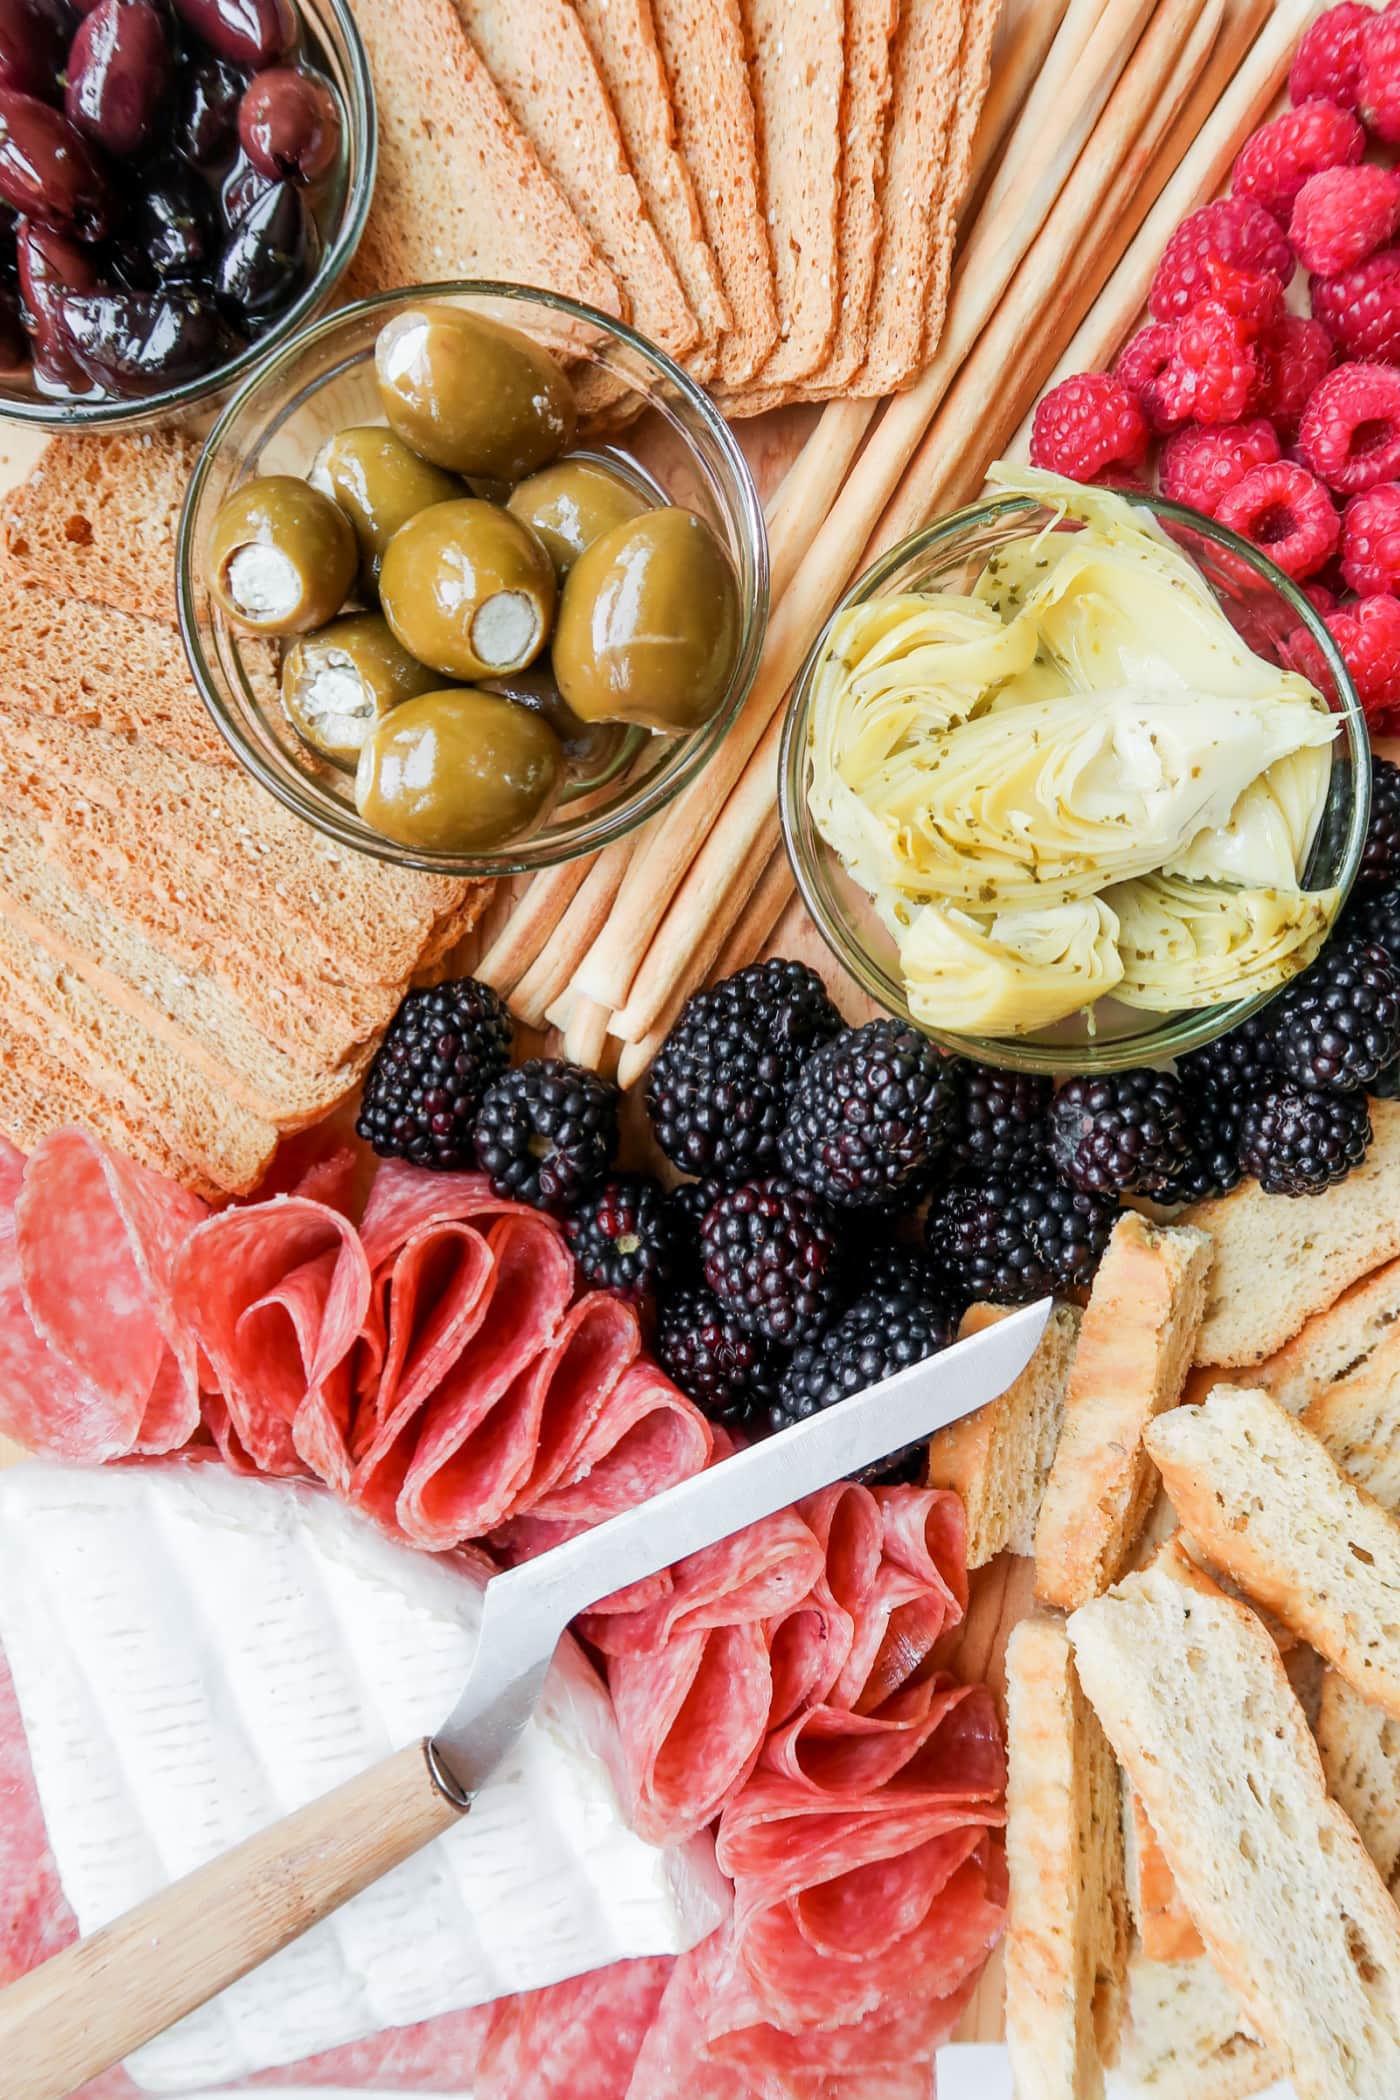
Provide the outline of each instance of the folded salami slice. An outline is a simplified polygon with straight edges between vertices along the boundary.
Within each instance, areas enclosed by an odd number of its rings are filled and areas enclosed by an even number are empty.
[[[206,1417],[224,1455],[270,1474],[313,1473],[341,1492],[348,1485],[352,1355],[370,1309],[370,1272],[357,1231],[340,1210],[303,1197],[281,1196],[209,1218],[189,1235],[175,1264],[174,1298],[177,1314],[199,1346],[205,1378],[222,1405],[205,1406]]]
[[[201,1200],[77,1130],[61,1130],[44,1139],[19,1170],[17,1155],[7,1146],[0,1226],[0,1428],[35,1450],[82,1463],[173,1450],[189,1440],[199,1420],[193,1361],[173,1310],[170,1268],[181,1240],[208,1212]]]
[[[649,1957],[622,1962],[532,1993],[500,2001],[475,2078],[472,2100],[626,2100],[637,2056],[659,2006],[673,1962],[672,1957]]]

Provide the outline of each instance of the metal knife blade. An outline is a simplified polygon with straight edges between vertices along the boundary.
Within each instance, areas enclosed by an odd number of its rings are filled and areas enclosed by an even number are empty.
[[[492,1578],[484,1590],[479,1638],[464,1696],[428,1746],[435,1777],[450,1796],[466,1803],[510,1750],[539,1696],[558,1640],[571,1619],[600,1600],[960,1419],[1003,1392],[1030,1360],[1052,1309],[1048,1298],[653,1497],[559,1546]]]

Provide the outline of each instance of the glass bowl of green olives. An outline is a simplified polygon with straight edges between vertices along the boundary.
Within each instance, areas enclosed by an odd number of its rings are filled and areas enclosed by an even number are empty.
[[[465,877],[526,872],[595,851],[643,824],[696,776],[723,738],[751,684],[766,626],[769,570],[761,504],[737,444],[714,404],[676,365],[623,324],[554,294],[500,283],[417,287],[367,300],[307,327],[245,382],[208,438],[188,491],[179,534],[179,607],[186,654],[212,717],[246,768],[288,807],[338,844],[407,866]]]
[[[0,417],[55,431],[137,430],[175,421],[206,426],[213,406],[329,302],[364,233],[375,178],[376,120],[369,62],[348,0],[81,0],[0,0]]]

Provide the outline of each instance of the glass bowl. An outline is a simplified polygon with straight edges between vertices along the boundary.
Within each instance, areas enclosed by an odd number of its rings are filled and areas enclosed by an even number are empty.
[[[869,900],[819,832],[808,806],[809,730],[817,663],[826,635],[825,628],[803,666],[786,718],[780,763],[780,809],[785,844],[802,897],[832,951],[872,1000],[890,1013],[917,1026],[944,1048],[1004,1068],[1055,1075],[1107,1072],[1174,1057],[1220,1036],[1262,1008],[1282,987],[1212,1007],[1153,1016],[1103,997],[1090,1012],[1025,1037],[983,1037],[944,1032],[914,1021],[906,1000],[896,947]],[[1297,669],[1299,629],[1307,639],[1307,674],[1343,725],[1335,742],[1327,803],[1305,874],[1307,888],[1338,887],[1343,902],[1360,864],[1369,810],[1371,759],[1365,720],[1341,655],[1320,616],[1298,587],[1257,548],[1203,515],[1163,498],[1124,490],[1124,501],[1150,512],[1201,571],[1228,616],[1262,657]],[[905,591],[969,591],[990,555],[1010,541],[1057,524],[1057,514],[1031,498],[1011,494],[964,508],[905,539],[858,579],[831,617],[878,596]]]
[[[234,357],[178,387],[132,400],[74,400],[42,394],[28,378],[0,380],[0,418],[55,432],[137,431],[173,422],[188,425],[206,417],[248,374],[328,305],[356,250],[365,228],[375,182],[377,139],[374,93],[368,59],[348,0],[295,0],[320,49],[318,57],[338,93],[344,115],[341,162],[334,178],[340,202],[332,227],[326,226],[320,266],[300,296],[279,320]]]
[[[218,727],[246,768],[289,808],[334,841],[399,865],[463,877],[524,873],[594,851],[635,829],[669,802],[701,770],[722,740],[749,690],[767,626],[768,556],[761,504],[741,453],[717,407],[671,360],[623,324],[567,299],[531,288],[491,283],[449,283],[390,292],[338,311],[313,325],[260,366],[226,408],[206,443],[187,492],[178,541],[178,598],[183,640],[196,681]],[[568,364],[580,402],[579,430],[573,449],[612,463],[662,501],[694,510],[714,528],[734,564],[742,604],[739,649],[727,690],[713,718],[690,734],[663,735],[635,728],[601,777],[573,784],[549,821],[525,839],[471,855],[406,847],[370,829],[355,811],[352,774],[316,757],[292,729],[276,695],[244,659],[243,639],[211,597],[202,574],[202,553],[217,511],[237,484],[259,474],[306,474],[324,440],[346,425],[384,422],[374,377],[373,348],[381,327],[398,313],[439,302],[504,320]]]

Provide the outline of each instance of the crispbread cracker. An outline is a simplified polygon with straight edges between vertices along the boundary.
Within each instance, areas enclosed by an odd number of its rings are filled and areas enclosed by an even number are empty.
[[[1335,1302],[1350,1284],[1400,1255],[1400,1102],[1374,1099],[1368,1104],[1375,1139],[1365,1160],[1341,1182],[1319,1194],[1280,1200],[1249,1181],[1227,1196],[1193,1207],[1182,1219],[1209,1232],[1216,1246],[1205,1316],[1197,1346],[1197,1363],[1233,1367],[1249,1365],[1281,1349],[1309,1318]]]
[[[91,435],[51,439],[28,479],[12,492],[4,504],[0,564],[10,577],[134,616],[176,623],[176,534],[186,489],[200,450],[198,441],[167,432],[132,437]]]
[[[881,242],[870,308],[865,360],[850,382],[850,392],[874,397],[907,384],[922,363],[929,278],[959,72],[963,25],[961,0],[905,0],[895,38],[892,61],[892,89],[880,190]]]
[[[1104,2090],[1103,2069],[1116,2058],[1122,2012],[1128,1937],[1118,1775],[1112,1754],[1080,1686],[1063,1623],[1034,1616],[1017,1625],[1006,1648],[1009,1778],[1006,1841],[1010,1883],[1006,1945],[1006,2031],[1019,2100],[1098,2100]]]
[[[753,109],[738,0],[653,0],[655,27],[670,86],[679,143],[694,180],[707,236],[719,267],[732,325],[720,345],[716,375],[731,390],[749,381],[777,341],[778,321],[771,252],[762,208]]]
[[[456,278],[485,278],[544,286],[618,315],[624,300],[616,278],[518,126],[450,0],[416,0],[410,19],[397,0],[356,0],[355,15],[376,85],[379,163],[373,207],[351,274],[356,293]]]
[[[0,580],[0,709],[26,714],[47,714],[81,725],[135,733],[164,748],[211,765],[234,766],[235,757],[215,726],[193,680],[178,634],[163,621],[139,618],[7,579]],[[244,662],[261,666],[263,679],[275,691],[275,659],[271,646],[249,635],[240,641]]]
[[[933,229],[930,269],[926,288],[922,363],[930,363],[938,348],[945,320],[959,217],[971,179],[975,134],[989,85],[993,39],[1004,0],[971,0],[964,28],[955,105],[950,127],[946,160]]]
[[[1167,1555],[1075,1613],[1068,1623],[1080,1681],[1144,1805],[1216,1968],[1253,2030],[1284,2052],[1299,2100],[1391,2100],[1400,2087],[1400,1916],[1348,1819],[1328,1797],[1319,1755],[1274,1645],[1249,1609],[1227,1598],[1183,1557]]]
[[[651,0],[572,0],[602,77],[645,208],[671,259],[700,332],[683,361],[696,378],[707,379],[714,370],[719,340],[732,321],[717,263],[708,239],[692,175],[678,148],[670,88],[657,39]]]
[[[671,261],[648,215],[627,157],[618,122],[582,26],[569,0],[518,0],[502,7],[498,0],[456,0],[470,37],[515,119],[624,291],[635,327],[673,356],[683,355],[696,341],[699,330]]]
[[[128,1157],[212,1200],[223,1192],[185,1160],[152,1128],[144,1115],[132,1113],[55,1054],[47,1031],[31,1032],[25,1016],[13,1012],[0,1014],[0,1132],[23,1153],[32,1152],[45,1136],[73,1124],[108,1143]]]
[[[807,376],[820,364],[832,343],[841,293],[838,241],[844,103],[844,0],[811,0],[796,10],[785,0],[739,0],[748,50],[761,185],[772,253],[778,317],[778,343],[755,378],[761,388],[785,387]]]

